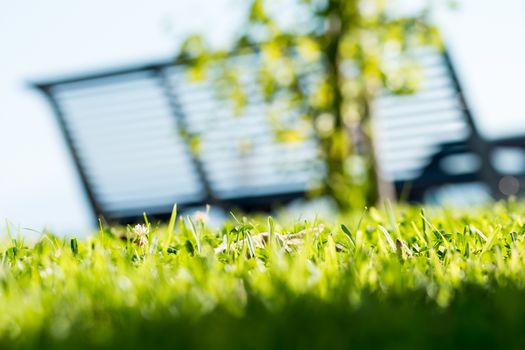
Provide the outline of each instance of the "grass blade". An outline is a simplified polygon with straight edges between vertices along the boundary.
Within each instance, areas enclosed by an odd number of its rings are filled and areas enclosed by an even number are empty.
[[[269,240],[268,240],[270,248],[271,246],[272,248],[274,239],[275,231],[273,218],[270,216],[268,216],[267,222],[268,226]]]
[[[70,240],[70,244],[71,250],[74,255],[78,255],[78,242],[76,238],[74,238]]]
[[[252,237],[249,232],[245,232],[247,241],[248,243],[248,248],[251,256],[253,259],[256,255],[256,251],[254,242]]]
[[[197,251],[200,255],[201,251],[201,245],[199,235],[195,225],[193,221],[190,216],[187,216],[188,221],[190,222],[191,230],[193,234],[196,243],[197,249]]]
[[[387,242],[390,247],[394,252],[397,251],[396,245],[394,241],[391,236],[387,230],[387,229],[380,225],[378,225],[378,229],[382,232]]]
[[[340,226],[342,230],[348,238],[352,245],[355,247],[356,245],[355,241],[349,229],[343,224],[340,225]]]
[[[177,215],[177,204],[175,203],[172,210],[168,226],[168,236],[166,245],[169,246],[170,242],[171,243],[176,221]]]
[[[473,225],[469,225],[471,231],[476,233],[484,242],[487,242],[488,240],[487,236],[480,230],[474,226]]]

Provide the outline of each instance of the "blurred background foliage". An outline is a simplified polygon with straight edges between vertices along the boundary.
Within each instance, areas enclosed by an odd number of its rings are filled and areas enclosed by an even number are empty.
[[[190,64],[189,76],[194,81],[211,80],[217,83],[219,96],[231,100],[233,112],[240,116],[248,101],[250,92],[242,84],[247,74],[256,74],[257,86],[266,103],[268,117],[273,127],[277,141],[292,142],[314,136],[319,142],[319,154],[327,166],[323,184],[311,193],[331,195],[341,208],[358,207],[375,203],[381,197],[393,197],[392,188],[378,176],[374,150],[372,117],[374,97],[385,90],[398,94],[407,94],[416,91],[421,80],[421,73],[414,54],[418,47],[441,46],[440,35],[430,19],[433,6],[429,3],[415,11],[399,11],[399,3],[385,0],[292,0],[278,1],[250,0],[242,25],[230,46],[219,49],[211,47],[203,34],[194,34],[185,39],[176,60]],[[247,69],[231,56],[256,55],[256,69]],[[198,135],[188,135],[194,150],[198,152]],[[290,110],[298,114],[297,118],[289,119]]]

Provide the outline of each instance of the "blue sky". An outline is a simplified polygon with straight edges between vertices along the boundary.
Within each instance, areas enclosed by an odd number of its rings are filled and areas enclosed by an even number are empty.
[[[142,0],[83,1],[49,0],[44,1],[32,0],[8,1],[0,1],[0,161],[0,220],[7,218],[15,225],[40,231],[45,226],[63,234],[80,234],[89,229],[90,221],[84,196],[61,137],[50,111],[44,100],[25,85],[28,81],[40,78],[93,70],[170,57],[183,36],[194,31],[207,31],[216,41],[225,40],[234,28],[233,24],[242,7],[243,0]],[[521,0],[463,0],[460,10],[439,14],[438,19],[466,90],[468,98],[483,132],[490,137],[525,132],[525,91],[522,86],[525,78],[525,3]]]

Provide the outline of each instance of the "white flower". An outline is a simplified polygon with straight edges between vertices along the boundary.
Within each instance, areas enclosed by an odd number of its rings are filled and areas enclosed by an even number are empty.
[[[145,225],[139,224],[138,224],[133,228],[133,232],[138,238],[146,236],[149,232],[149,227]]]
[[[134,241],[137,245],[141,246],[145,246],[147,244],[148,240],[147,241],[147,236],[149,232],[149,227],[145,225],[139,224],[137,224],[133,229],[132,231],[135,236]]]

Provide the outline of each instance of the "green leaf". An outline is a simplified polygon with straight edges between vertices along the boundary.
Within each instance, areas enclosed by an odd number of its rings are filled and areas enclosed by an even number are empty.
[[[194,245],[193,244],[190,240],[186,240],[184,245],[187,252],[193,255],[195,251]]]
[[[78,253],[78,243],[76,238],[74,238],[70,240],[70,244],[71,250],[74,255],[77,255]]]
[[[343,224],[340,225],[340,226],[342,230],[348,238],[350,242],[351,242],[354,247],[356,246],[355,241],[349,229]]]

